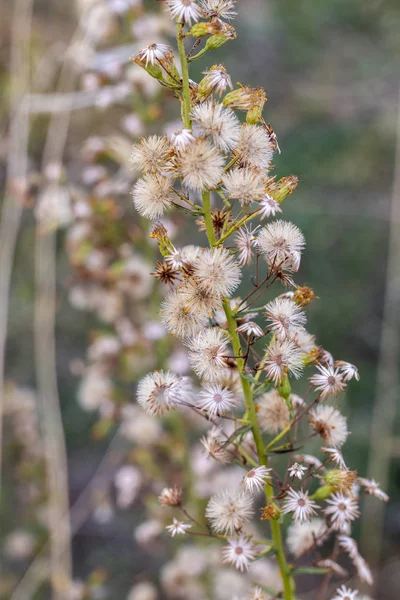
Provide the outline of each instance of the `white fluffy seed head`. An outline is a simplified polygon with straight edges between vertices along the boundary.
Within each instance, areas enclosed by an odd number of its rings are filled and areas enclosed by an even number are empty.
[[[258,243],[259,249],[268,264],[276,270],[298,271],[300,265],[301,253],[305,245],[305,240],[303,235],[299,228],[290,222],[281,220],[277,220],[262,228],[258,236]]]
[[[252,498],[247,492],[234,490],[233,491],[225,490],[211,497],[206,509],[206,517],[210,522],[212,527],[216,532],[223,533],[232,533],[241,529],[244,523],[248,521],[254,515]]]
[[[287,374],[299,378],[304,367],[303,354],[301,350],[297,347],[295,343],[289,340],[279,340],[275,338],[270,344],[266,353],[265,371],[266,371],[269,379],[277,386]]]
[[[204,311],[195,310],[189,307],[185,296],[176,291],[168,295],[162,305],[161,316],[161,320],[166,326],[169,332],[181,339],[194,335],[206,327],[208,320],[208,313]]]
[[[291,339],[298,333],[303,330],[306,322],[306,316],[303,310],[294,302],[288,298],[281,298],[276,298],[265,306],[265,315],[270,324],[270,328],[274,331],[279,339]]]
[[[195,191],[202,191],[215,188],[219,183],[223,175],[224,163],[224,158],[214,146],[205,139],[199,138],[194,142],[187,146],[184,153],[179,157],[179,166],[185,187]]]
[[[172,153],[172,148],[167,138],[154,135],[147,138],[142,138],[139,143],[132,145],[131,161],[133,168],[137,169],[144,172],[161,172],[168,168]]]
[[[237,156],[240,164],[246,167],[253,167],[264,171],[269,168],[273,155],[273,146],[266,130],[261,126],[244,124],[241,129],[240,136],[235,152],[235,156]]]
[[[237,260],[240,266],[245,266],[250,264],[253,258],[254,254],[254,249],[257,244],[257,240],[255,236],[255,231],[251,226],[245,226],[240,228],[235,237],[235,244],[238,250]]]
[[[195,139],[190,129],[183,129],[175,132],[171,137],[171,143],[174,148],[179,152],[183,152],[187,146],[191,144]]]
[[[189,360],[193,369],[199,377],[212,382],[216,381],[225,373],[226,363],[227,348],[229,341],[227,334],[223,330],[216,328],[208,328],[191,339],[188,344],[189,348]]]
[[[171,205],[174,200],[173,183],[172,178],[158,174],[147,174],[137,181],[132,192],[133,200],[136,210],[143,216],[150,219],[155,219],[160,218]]]
[[[258,416],[261,428],[266,432],[275,434],[285,428],[289,422],[289,410],[285,400],[276,389],[273,389],[258,398]]]
[[[324,405],[321,404],[312,409],[309,414],[309,420],[310,426],[314,431],[320,435],[323,440],[328,446],[339,447],[343,445],[346,440],[348,435],[347,420],[338,410],[330,406]]]
[[[327,534],[327,527],[324,521],[318,518],[313,518],[310,522],[294,523],[289,527],[287,535],[287,544],[291,554],[297,557],[305,553],[313,547],[322,544]]]
[[[239,120],[233,111],[224,107],[223,105],[210,100],[194,107],[192,111],[192,118],[200,135],[211,138],[213,144],[225,152],[235,147],[239,139],[241,126]]]
[[[243,168],[244,169],[235,168],[224,175],[222,179],[226,195],[232,200],[237,200],[243,205],[247,205],[252,202],[261,200],[265,193],[265,183],[260,173],[254,170]]]
[[[138,402],[146,412],[152,415],[161,415],[172,409],[183,400],[188,401],[191,394],[191,390],[189,382],[186,378],[181,378],[169,371],[157,371],[153,373],[146,375],[140,382],[138,386],[137,397]]]
[[[267,217],[275,216],[277,212],[282,212],[279,203],[269,194],[265,194],[263,198],[259,201],[259,215],[260,219],[269,218]]]
[[[192,311],[205,312],[211,312],[220,309],[222,305],[222,300],[221,296],[212,291],[209,287],[201,286],[199,281],[192,277],[187,280],[184,285],[180,287],[179,293],[184,297],[188,308]]]
[[[198,281],[201,288],[206,290],[218,296],[231,296],[241,281],[241,271],[235,259],[227,249],[223,248],[216,248],[214,249],[206,249],[199,255],[194,267],[194,275]]]

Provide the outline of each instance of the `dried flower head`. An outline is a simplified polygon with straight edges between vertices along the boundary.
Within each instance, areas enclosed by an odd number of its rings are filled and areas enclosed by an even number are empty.
[[[283,340],[287,338],[291,339],[296,335],[303,330],[306,322],[306,316],[302,309],[290,299],[278,297],[265,306],[265,315],[270,323],[270,328],[275,332],[279,339]]]
[[[303,358],[303,354],[293,341],[273,339],[267,349],[266,356],[265,367],[264,367],[269,379],[277,385],[281,382],[286,375],[291,375],[296,378],[300,377],[302,371],[304,366]]]
[[[321,365],[317,365],[318,374],[313,375],[310,379],[311,384],[315,386],[315,390],[320,392],[320,397],[322,401],[332,394],[335,397],[344,390],[346,384],[338,370],[330,366],[325,367]]]
[[[138,402],[146,412],[152,415],[162,415],[167,411],[173,409],[180,401],[187,401],[191,394],[191,389],[190,384],[186,378],[181,378],[169,371],[157,371],[153,373],[146,375],[140,382],[138,386],[137,395]]]
[[[248,521],[254,514],[252,497],[246,492],[233,490],[234,491],[225,490],[211,497],[206,508],[206,516],[209,520],[214,530],[219,533],[232,533],[241,529],[244,523]]]
[[[223,248],[216,248],[214,249],[205,249],[199,256],[194,267],[193,273],[198,281],[201,288],[218,296],[231,296],[239,284],[241,279],[241,271],[235,259],[227,249]]]
[[[160,174],[146,174],[143,178],[138,180],[135,185],[132,192],[133,199],[136,210],[143,216],[150,219],[156,219],[162,216],[166,210],[170,207],[175,198],[173,190],[173,182],[171,178]]]
[[[177,506],[181,505],[182,491],[180,488],[175,487],[173,488],[164,488],[161,493],[158,499],[162,507],[170,506]]]
[[[238,250],[237,258],[240,266],[245,266],[250,264],[253,258],[254,254],[254,249],[257,245],[257,240],[255,236],[255,230],[253,230],[251,226],[245,226],[240,228],[235,237],[235,243]]]
[[[265,483],[271,479],[271,469],[263,465],[254,468],[247,472],[242,481],[245,488],[251,493],[262,490],[265,485]]]
[[[183,178],[183,183],[185,187],[195,191],[202,191],[206,189],[215,188],[221,180],[223,173],[224,165],[224,161],[223,157],[217,149],[205,139],[199,138],[185,148],[185,152],[180,155],[179,160],[179,168]]]
[[[182,23],[186,23],[191,25],[192,21],[198,21],[201,16],[201,11],[199,6],[196,0],[166,0],[166,4],[169,11],[172,17]]]
[[[328,529],[323,519],[314,518],[307,522],[298,522],[294,523],[289,527],[287,535],[287,544],[290,551],[296,558],[308,552],[312,548],[321,545],[328,535]]]
[[[276,389],[273,389],[262,395],[258,400],[258,416],[261,428],[268,433],[276,433],[286,427],[289,422],[289,410],[285,400]]]
[[[214,145],[226,152],[236,146],[239,139],[241,127],[238,119],[233,111],[224,107],[223,105],[210,100],[194,107],[192,111],[192,119],[201,135],[211,138]]]
[[[237,200],[244,206],[254,201],[261,200],[264,195],[265,185],[262,177],[259,172],[251,169],[245,169],[234,168],[224,175],[222,179],[226,195],[232,200]]]
[[[275,215],[279,212],[283,212],[278,202],[269,194],[265,194],[259,202],[259,213],[260,219],[268,218]]]
[[[196,140],[195,139],[190,129],[182,129],[175,132],[171,137],[171,143],[177,152],[184,152],[187,146]]]
[[[142,138],[139,143],[133,145],[131,155],[131,163],[134,168],[144,172],[151,172],[153,173],[165,171],[170,165],[170,161],[172,154],[172,149],[167,138],[154,135],[147,138]]]
[[[358,483],[364,487],[366,493],[379,499],[385,502],[389,502],[389,496],[380,488],[379,483],[374,480],[375,479],[358,478]]]
[[[248,570],[250,561],[254,559],[257,554],[253,545],[249,540],[249,539],[241,535],[237,538],[227,538],[228,545],[224,547],[222,551],[223,561],[231,564],[238,570],[243,572]]]
[[[292,518],[297,522],[309,521],[312,515],[318,514],[313,510],[319,506],[309,498],[308,491],[304,492],[303,489],[296,491],[292,489],[289,489],[282,510],[283,513],[293,513]]]
[[[351,521],[355,520],[359,516],[358,505],[355,499],[351,495],[338,492],[330,496],[332,497],[326,501],[329,506],[325,509],[325,515],[330,517],[331,523],[331,527],[340,531]]]
[[[334,600],[357,600],[358,594],[359,593],[355,590],[350,589],[352,588],[346,588],[344,585],[339,588],[336,591],[335,596],[331,599]]]
[[[344,444],[349,433],[347,427],[347,419],[336,409],[332,407],[323,405],[318,405],[309,412],[309,422],[312,429],[321,436],[325,443],[334,447],[339,447]]]
[[[198,91],[199,96],[203,97],[207,97],[213,92],[221,96],[227,88],[233,89],[231,78],[223,65],[218,64],[213,66],[209,70],[202,72],[205,76],[199,84]]]
[[[163,44],[158,44],[154,43],[139,51],[133,58],[136,63],[144,63],[147,68],[148,64],[153,65],[157,62],[161,60],[173,60],[173,49],[169,45]]]
[[[202,389],[200,393],[196,404],[198,408],[207,411],[212,416],[218,416],[223,415],[235,405],[235,400],[233,394],[229,389],[218,384],[203,384]]]
[[[216,381],[222,375],[227,364],[226,357],[229,340],[226,334],[223,330],[216,328],[211,329],[206,329],[191,339],[189,347],[189,360],[193,369],[199,377],[203,378],[207,381]]]
[[[169,332],[181,339],[192,336],[204,329],[207,326],[209,318],[207,311],[203,310],[196,310],[188,305],[187,298],[181,293],[174,291],[168,295],[162,305],[161,316],[161,320],[166,326]]]
[[[217,18],[225,19],[229,20],[234,18],[237,14],[235,10],[236,0],[201,0],[201,7],[203,12],[203,16],[210,19]]]
[[[240,131],[240,136],[235,151],[235,157],[237,157],[239,164],[245,167],[255,168],[264,171],[269,168],[273,155],[273,148],[266,130],[261,126],[244,124]]]
[[[277,220],[262,228],[258,236],[258,243],[260,251],[266,261],[273,270],[278,270],[297,271],[300,265],[301,253],[305,245],[304,236],[297,226],[287,221]]]
[[[173,519],[173,523],[165,527],[170,532],[172,537],[176,535],[183,535],[187,533],[185,532],[193,526],[191,524],[187,524],[178,520],[174,517]]]

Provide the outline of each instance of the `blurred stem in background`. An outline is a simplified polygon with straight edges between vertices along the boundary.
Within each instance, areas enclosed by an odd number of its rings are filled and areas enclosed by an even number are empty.
[[[389,241],[381,332],[375,403],[371,425],[369,473],[367,477],[377,479],[384,488],[388,490],[391,458],[398,455],[399,441],[393,437],[393,428],[396,417],[396,407],[399,397],[400,319],[400,86],[399,88],[397,119],[397,130],[393,188],[391,206]],[[372,502],[367,496],[363,516],[362,541],[367,559],[373,568],[378,569],[382,557],[385,505]]]
[[[17,238],[23,207],[23,200],[27,178],[28,160],[27,151],[29,132],[29,113],[23,109],[22,99],[28,90],[30,75],[30,65],[29,54],[31,39],[31,32],[33,0],[16,0],[14,9],[11,32],[11,66],[9,112],[11,117],[10,130],[10,146],[7,162],[6,194],[2,206],[0,229],[0,506],[1,504],[1,476],[3,443],[4,383],[5,354],[7,337],[10,284]]]

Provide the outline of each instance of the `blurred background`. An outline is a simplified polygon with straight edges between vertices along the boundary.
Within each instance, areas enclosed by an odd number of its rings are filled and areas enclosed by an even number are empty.
[[[81,263],[75,252],[78,235],[67,209],[60,216],[59,205],[72,196],[76,219],[89,203],[103,202],[105,223],[114,224],[124,218],[123,247],[136,242],[152,264],[157,256],[155,246],[147,246],[130,207],[131,174],[126,164],[116,168],[115,157],[126,156],[126,144],[146,131],[172,130],[179,115],[173,98],[144,83],[127,59],[137,49],[161,38],[169,40],[169,22],[144,20],[142,8],[160,15],[160,2],[101,1],[106,8],[92,20],[88,0],[3,0],[1,12],[0,112],[2,132],[0,147],[0,180],[3,191],[0,248],[0,360],[4,362],[0,382],[4,386],[1,527],[2,574],[0,578],[0,598],[50,598],[41,570],[45,569],[48,516],[32,517],[32,501],[37,507],[47,490],[45,460],[41,453],[43,435],[48,435],[47,451],[68,466],[69,503],[72,508],[72,558],[74,579],[85,583],[85,597],[76,582],[76,597],[126,598],[131,587],[145,573],[154,580],[171,551],[159,545],[143,549],[131,533],[143,517],[141,505],[125,510],[115,505],[115,474],[130,450],[129,441],[117,440],[115,412],[91,410],[82,394],[82,374],[88,365],[87,348],[113,321],[87,305],[89,300],[78,295],[96,270]],[[352,433],[346,445],[346,462],[364,476],[376,478],[391,496],[388,505],[367,504],[356,534],[366,558],[378,572],[375,600],[398,600],[400,585],[400,416],[396,408],[399,397],[400,339],[400,158],[399,142],[400,7],[397,0],[296,0],[242,0],[238,3],[237,40],[220,49],[217,60],[225,65],[234,82],[265,87],[268,98],[264,115],[278,136],[281,154],[276,156],[275,171],[278,177],[296,173],[300,179],[298,190],[285,201],[284,218],[295,222],[306,235],[307,242],[300,277],[320,298],[309,311],[309,329],[334,356],[358,365],[361,381],[348,387],[344,408]],[[156,332],[156,298],[152,333],[135,356],[146,373]],[[173,223],[179,243],[191,243],[198,231],[186,231],[178,214]],[[196,80],[212,59],[207,56],[193,66],[193,76]],[[121,387],[132,396],[135,377],[127,377]],[[62,486],[66,484],[54,463],[49,472]],[[45,400],[58,392],[60,413]],[[58,197],[58,210],[45,199],[49,190]],[[92,157],[105,153],[101,172]],[[60,444],[60,427],[65,433],[66,457]],[[18,396],[21,410],[9,408]],[[15,597],[13,591],[21,580],[24,585]]]

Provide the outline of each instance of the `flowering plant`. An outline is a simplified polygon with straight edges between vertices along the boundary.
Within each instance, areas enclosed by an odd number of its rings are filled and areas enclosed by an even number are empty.
[[[298,178],[291,176],[278,180],[270,173],[274,154],[280,151],[276,135],[263,118],[266,91],[241,85],[234,89],[229,75],[222,64],[212,64],[198,84],[189,78],[189,65],[237,36],[229,21],[235,17],[235,0],[166,0],[167,8],[175,22],[180,71],[175,64],[174,51],[169,45],[155,43],[135,54],[134,61],[175,94],[181,103],[182,127],[171,138],[152,136],[132,146],[132,165],[142,174],[133,187],[133,202],[140,215],[155,221],[151,236],[157,240],[163,260],[158,262],[154,275],[170,287],[160,312],[166,328],[187,347],[190,365],[200,384],[170,371],[156,371],[143,378],[138,387],[138,403],[150,416],[159,417],[171,411],[192,412],[195,424],[202,420],[211,425],[200,442],[208,459],[221,465],[222,472],[234,463],[244,470],[240,482],[212,492],[205,508],[194,497],[190,460],[181,487],[170,485],[160,493],[160,503],[184,515],[182,522],[176,514],[167,529],[173,535],[198,536],[223,545],[220,559],[245,574],[261,557],[274,557],[280,571],[274,590],[255,575],[249,584],[258,584],[250,592],[252,600],[264,597],[295,599],[295,577],[305,573],[323,575],[320,598],[328,598],[331,577],[348,577],[338,560],[342,551],[350,557],[361,581],[372,584],[372,575],[351,534],[351,525],[359,515],[359,499],[364,493],[388,500],[375,481],[363,479],[347,467],[341,449],[350,431],[336,400],[352,379],[359,380],[356,366],[333,358],[306,329],[306,309],[316,297],[312,290],[295,282],[305,244],[303,233],[292,223],[279,218],[284,200],[297,187]],[[207,247],[173,245],[166,228],[157,221],[172,207],[193,218],[207,237]],[[260,520],[269,521],[271,536],[265,538],[252,519],[262,491],[264,497]],[[321,459],[298,451],[309,436],[321,439]],[[308,392],[303,398],[292,392],[292,384],[311,368]],[[243,297],[235,296],[249,265],[254,265],[251,290]],[[335,591],[334,600],[354,600],[358,592],[343,585]],[[262,303],[264,293],[275,285],[284,286],[273,300]],[[289,515],[292,521],[284,543],[282,528]],[[302,438],[303,425],[307,422],[312,434]],[[189,53],[184,42],[193,38]],[[238,117],[245,113],[244,124]]]

